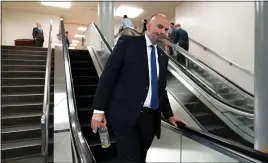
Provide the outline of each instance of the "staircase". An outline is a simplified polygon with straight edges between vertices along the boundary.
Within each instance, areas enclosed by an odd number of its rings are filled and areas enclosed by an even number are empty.
[[[47,48],[24,47],[2,46],[1,55],[1,130],[1,150],[2,162],[8,163],[10,162],[14,163],[25,162],[41,162],[41,129],[40,120],[43,108],[43,101],[45,77],[47,53]],[[54,90],[53,83],[54,56],[52,57],[51,86],[50,109],[51,113],[49,118],[50,122],[50,141],[53,142],[53,101],[54,99],[53,94]],[[49,145],[50,159],[50,163],[53,159],[53,145]]]
[[[114,138],[114,135],[110,126],[108,126],[108,130],[110,135],[110,138],[112,143],[110,147],[105,149],[101,147],[98,133],[93,133],[90,125],[93,112],[93,108],[91,108],[92,102],[96,89],[99,77],[98,76],[93,63],[90,55],[88,51],[84,50],[69,50],[70,60],[74,87],[75,97],[78,112],[78,116],[83,133],[92,152],[96,162],[102,162],[109,161],[115,158],[116,154],[116,146]]]

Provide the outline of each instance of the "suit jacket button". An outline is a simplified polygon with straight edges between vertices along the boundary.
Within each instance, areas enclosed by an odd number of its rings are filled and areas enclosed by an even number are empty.
[[[142,105],[145,103],[141,102],[141,106]]]

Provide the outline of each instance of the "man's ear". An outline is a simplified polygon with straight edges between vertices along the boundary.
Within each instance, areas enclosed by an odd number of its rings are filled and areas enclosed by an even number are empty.
[[[147,23],[146,28],[148,31],[150,29],[151,25],[150,23]]]

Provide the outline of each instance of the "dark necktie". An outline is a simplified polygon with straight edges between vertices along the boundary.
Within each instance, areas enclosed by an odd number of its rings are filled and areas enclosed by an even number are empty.
[[[158,85],[157,70],[156,57],[155,52],[155,48],[152,44],[151,46],[152,50],[151,51],[151,86],[152,90],[151,103],[151,107],[154,111],[155,110],[158,108]]]

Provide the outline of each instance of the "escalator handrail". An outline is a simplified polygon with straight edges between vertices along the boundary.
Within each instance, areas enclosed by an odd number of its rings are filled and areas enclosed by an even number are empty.
[[[50,103],[50,87],[51,69],[52,46],[51,48],[52,41],[52,34],[51,36],[52,30],[52,20],[50,20],[49,33],[48,45],[47,54],[46,66],[45,79],[44,91],[43,104],[43,110],[41,118],[41,148],[42,162],[44,162],[44,163],[48,161],[48,151],[49,127],[49,121]]]
[[[222,106],[224,106],[225,109],[236,114],[237,114],[251,118],[254,118],[254,111],[244,109],[234,105],[229,104],[228,102],[222,99],[221,99],[213,93],[212,92],[207,90],[208,89],[204,89],[206,92],[207,93]],[[184,51],[183,49],[176,45],[175,45],[168,40],[166,39],[164,39],[164,42],[171,46],[175,48],[178,48]],[[130,30],[138,35],[141,33],[139,33],[133,29],[129,28],[127,28],[120,32],[121,33],[116,34],[117,38],[121,34],[126,30]],[[177,65],[177,61],[172,58],[172,57],[165,53],[164,49],[163,51],[168,58],[169,56],[170,61],[171,61],[176,65]],[[201,79],[200,83],[201,81],[203,85],[206,85]],[[191,57],[185,56],[189,58]],[[201,85],[199,84],[198,84],[199,86]]]
[[[171,46],[177,50],[188,59],[195,63],[196,64],[200,67],[206,70],[207,70],[218,77],[223,81],[229,86],[235,90],[236,90],[243,95],[249,99],[254,100],[254,95],[253,95],[247,91],[246,91],[232,82],[230,81],[225,77],[220,74],[209,66],[204,63],[197,58],[193,55],[192,55],[188,52],[183,49],[179,46],[170,42],[168,39],[164,38],[164,39],[169,46]],[[139,35],[143,34],[141,33],[140,33],[133,29],[129,28],[125,28],[124,30],[119,33],[115,35],[115,39],[117,37],[127,30],[129,30]]]
[[[253,162],[258,162],[262,161],[264,162],[268,162],[268,156],[263,153],[236,143],[235,142],[224,139],[209,133],[200,131],[190,127],[180,126],[179,123],[177,128],[176,128],[171,125],[163,120],[161,121],[162,125],[195,141],[199,143],[203,144],[223,153],[233,158],[238,158],[246,160]],[[102,40],[108,44],[106,44],[106,46],[110,46],[109,45],[106,40]],[[100,36],[103,36],[102,33],[98,30]],[[95,23],[96,28],[98,29],[97,25]],[[102,39],[106,38],[102,37]]]
[[[229,156],[235,159],[244,159],[251,162],[268,162],[268,155],[249,147],[244,146],[237,143],[206,132],[201,132],[201,131],[191,127],[186,127],[179,124],[177,124],[178,126],[177,128],[168,123],[167,122],[166,120],[162,120],[161,124],[165,127],[173,131],[193,140],[199,143],[204,145],[221,152],[228,156]]]
[[[68,48],[65,35],[64,22],[62,18],[60,21],[60,32],[62,43],[63,54],[64,60],[65,77],[66,83],[66,90],[68,110],[70,126],[71,134],[73,142],[74,140],[74,145],[75,149],[73,150],[77,153],[78,162],[83,163],[90,163],[95,162],[94,157],[93,159],[92,154],[89,146],[82,132],[79,121],[77,115],[77,109],[75,100],[74,87],[73,83],[72,76],[70,61]]]

